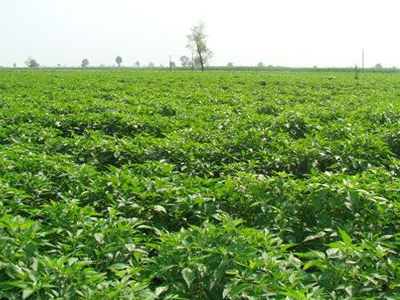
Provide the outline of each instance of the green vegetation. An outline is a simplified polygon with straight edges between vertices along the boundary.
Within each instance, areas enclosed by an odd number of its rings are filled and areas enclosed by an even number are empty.
[[[399,75],[362,73],[357,81],[353,73],[187,72],[112,70],[90,70],[4,70],[0,72],[0,298],[11,299],[348,299],[397,299],[400,289],[400,79]]]

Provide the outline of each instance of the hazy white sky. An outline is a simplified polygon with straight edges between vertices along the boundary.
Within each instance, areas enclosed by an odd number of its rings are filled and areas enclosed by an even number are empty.
[[[395,65],[400,66],[400,1],[382,0],[302,0],[248,0],[244,1],[226,0],[163,0],[4,0],[0,0],[0,65],[11,66],[15,61],[20,67],[28,56],[33,56],[41,65],[53,66],[59,63],[63,65],[79,65],[82,59],[87,57],[92,65],[112,65],[117,55],[123,56],[123,65],[131,67],[137,59],[143,64],[150,62],[168,64],[169,54],[177,63],[181,55],[191,55],[186,48],[186,36],[191,26],[201,20],[205,22],[210,46],[214,54],[211,65],[223,65],[231,61],[236,65],[255,65],[259,62],[266,64],[292,66],[352,66],[357,62],[360,66],[361,49],[365,48],[366,66],[372,66],[379,62],[388,67]]]

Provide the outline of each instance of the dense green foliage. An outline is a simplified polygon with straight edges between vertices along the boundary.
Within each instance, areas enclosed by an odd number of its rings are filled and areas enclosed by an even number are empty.
[[[217,72],[204,73],[118,70],[42,71],[0,71],[0,298],[19,299],[355,299],[396,298],[400,291],[400,90],[400,77],[395,74],[362,74],[357,82],[352,74]]]

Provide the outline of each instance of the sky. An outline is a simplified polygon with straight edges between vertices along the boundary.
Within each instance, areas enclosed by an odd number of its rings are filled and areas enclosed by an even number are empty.
[[[114,65],[117,54],[123,57],[123,66],[131,66],[138,60],[144,66],[150,62],[167,65],[170,55],[177,64],[182,55],[192,56],[186,45],[186,37],[191,27],[201,21],[205,23],[209,48],[214,52],[210,65],[226,65],[229,61],[236,65],[253,66],[260,62],[266,65],[275,65],[299,67],[347,67],[361,64],[361,49],[365,48],[365,67],[371,67],[380,62],[385,67],[400,66],[400,28],[399,23],[400,1],[384,0],[369,1],[347,0],[248,0],[244,1],[228,0],[107,0],[0,0],[0,66],[23,66],[27,57],[32,57],[44,66],[79,66],[83,58],[88,58],[91,65]]]

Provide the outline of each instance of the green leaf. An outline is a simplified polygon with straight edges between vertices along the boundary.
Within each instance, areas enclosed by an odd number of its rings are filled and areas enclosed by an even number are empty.
[[[332,248],[336,248],[341,249],[345,247],[345,243],[341,241],[335,241],[337,242],[330,243],[329,242],[328,247]]]
[[[223,289],[222,297],[225,298],[228,296],[231,290],[231,286],[225,286],[224,291]]]
[[[162,206],[160,205],[156,205],[152,208],[156,211],[162,213],[167,214],[167,210]]]
[[[134,244],[130,243],[129,244],[125,244],[125,248],[126,247],[128,251],[132,252],[135,251],[136,247]]]
[[[212,289],[225,275],[229,262],[226,260],[222,260],[219,265],[215,270],[213,273],[212,280],[210,287]]]
[[[94,233],[94,236],[97,242],[101,244],[104,242],[104,234],[100,233],[96,233],[95,235]]]
[[[329,248],[331,249],[327,249],[326,251],[328,258],[334,259],[332,258],[339,258],[339,260],[342,256],[342,253],[340,249],[336,248]]]
[[[310,260],[312,261],[308,261],[303,267],[303,270],[307,270],[312,267],[315,267],[321,269],[323,266],[323,262],[319,260]]]
[[[339,228],[339,232],[340,234],[342,239],[346,246],[351,246],[352,242],[352,240],[348,234],[344,231],[340,229]]]
[[[70,267],[78,261],[79,259],[75,257],[72,257],[68,259],[68,264]]]
[[[182,270],[182,275],[188,287],[190,288],[196,276],[194,271],[193,270],[189,268],[186,268]]]
[[[109,267],[109,269],[114,270],[120,270],[124,269],[129,268],[129,265],[128,265],[121,263],[117,263],[112,265]]]
[[[158,297],[163,293],[168,290],[169,287],[167,286],[161,286],[156,288],[154,293],[156,296],[157,297]]]
[[[295,300],[308,300],[308,299],[304,294],[303,292],[299,291],[292,290],[288,290],[282,293],[282,294],[287,296]]]
[[[34,290],[30,289],[24,289],[23,291],[22,298],[25,299],[32,295],[34,292]]]
[[[303,241],[303,243],[306,242],[321,238],[325,236],[327,234],[324,232],[320,232],[314,235],[307,236]]]

